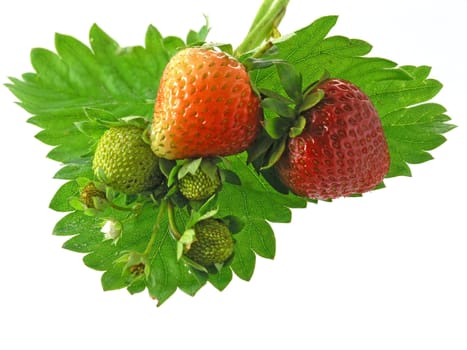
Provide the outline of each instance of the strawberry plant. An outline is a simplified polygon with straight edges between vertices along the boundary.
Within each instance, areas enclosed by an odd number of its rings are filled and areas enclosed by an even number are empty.
[[[191,30],[185,39],[163,35],[152,25],[148,27],[144,46],[122,47],[96,24],[91,28],[89,46],[68,35],[55,34],[56,53],[39,47],[31,51],[32,71],[12,80],[7,86],[18,99],[21,106],[33,116],[27,121],[41,128],[36,138],[53,148],[47,156],[63,165],[54,177],[65,181],[51,198],[50,208],[64,214],[54,227],[53,234],[68,237],[63,248],[84,254],[83,264],[102,273],[103,290],[127,289],[131,294],[146,291],[161,304],[178,290],[194,296],[207,282],[222,291],[235,276],[246,281],[252,278],[257,257],[273,259],[276,251],[275,238],[271,223],[290,223],[292,209],[343,196],[364,196],[365,192],[382,188],[384,178],[412,175],[409,165],[431,160],[430,151],[445,142],[444,134],[453,128],[443,106],[431,101],[441,89],[441,83],[430,77],[430,66],[398,65],[391,60],[370,56],[371,46],[363,40],[328,35],[338,19],[334,16],[322,17],[289,35],[281,36],[278,27],[285,13],[288,0],[265,0],[243,42],[235,50],[228,44],[209,43],[207,23],[198,31]]]

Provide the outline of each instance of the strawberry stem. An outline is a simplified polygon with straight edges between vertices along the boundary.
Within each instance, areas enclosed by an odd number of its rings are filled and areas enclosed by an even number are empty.
[[[179,240],[180,239],[182,235],[178,230],[175,222],[175,218],[174,209],[173,205],[169,202],[168,204],[167,202],[167,212],[168,218],[169,228],[173,236],[176,240]]]
[[[276,36],[278,32],[277,29],[285,13],[289,0],[264,0],[263,3],[258,11],[247,35],[243,41],[234,52],[235,57],[239,57],[245,53],[254,49],[261,45],[262,42]]]
[[[165,215],[167,209],[168,203],[167,205],[167,200],[162,200],[159,209],[155,224],[149,241],[142,255],[147,257],[151,251],[154,244],[156,240],[158,232],[160,231],[161,222]]]

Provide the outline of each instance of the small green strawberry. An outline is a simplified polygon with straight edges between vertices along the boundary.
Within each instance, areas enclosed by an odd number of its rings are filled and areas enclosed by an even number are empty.
[[[177,53],[167,65],[161,79],[154,110],[154,116],[150,135],[152,149],[158,157],[168,159],[179,159],[230,155],[242,152],[253,142],[259,132],[262,115],[259,98],[252,88],[247,70],[239,61],[223,52],[202,48],[187,48]]]
[[[87,208],[95,208],[95,200],[103,199],[103,201],[106,197],[105,192],[99,190],[93,182],[90,182],[81,190],[80,195],[80,200],[84,203]]]
[[[188,251],[185,253],[187,257],[204,267],[210,267],[216,264],[222,264],[228,260],[233,254],[235,244],[228,226],[222,221],[217,219],[209,218],[195,224],[194,228],[195,234],[195,240],[191,245]]]
[[[120,126],[108,129],[103,135],[98,142],[93,161],[93,170],[96,176],[103,177],[103,182],[117,191],[127,194],[135,194],[154,189],[161,181],[161,175],[159,169],[159,161],[152,151],[149,145],[145,143],[142,137],[143,129],[132,126]]]
[[[217,170],[212,176],[209,176],[201,167],[196,170],[194,174],[189,173],[187,174],[179,180],[178,185],[179,190],[183,195],[186,199],[197,201],[206,199],[213,195],[220,188],[221,184],[221,179]]]

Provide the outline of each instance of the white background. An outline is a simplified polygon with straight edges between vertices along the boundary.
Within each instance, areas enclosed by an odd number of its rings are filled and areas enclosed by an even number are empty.
[[[414,177],[389,179],[386,189],[365,195],[363,199],[343,199],[295,211],[292,225],[273,225],[277,235],[277,257],[274,261],[259,259],[252,281],[248,283],[236,278],[222,294],[208,285],[194,299],[179,291],[160,308],[144,293],[131,297],[126,291],[102,292],[99,273],[84,266],[81,255],[61,249],[63,238],[51,236],[52,228],[61,215],[48,209],[48,202],[61,182],[51,179],[60,166],[44,157],[50,149],[32,137],[40,130],[25,122],[29,115],[14,103],[16,99],[5,87],[0,87],[1,196],[0,201],[0,348],[9,350],[38,348],[57,349],[251,349],[256,348],[393,350],[467,349],[467,281],[466,166],[467,126],[465,113],[466,83],[465,44],[467,1],[367,1],[357,0],[309,1],[292,0],[281,28],[285,34],[307,25],[322,15],[337,14],[340,18],[332,33],[368,40],[374,47],[372,55],[389,58],[401,64],[433,66],[432,75],[446,86],[434,100],[445,105],[458,128],[446,134],[448,142],[433,152],[435,160],[412,167]],[[123,46],[143,44],[146,27],[152,23],[165,35],[185,35],[190,28],[199,28],[203,23],[202,13],[209,15],[212,27],[211,41],[240,43],[261,1],[175,0],[90,1],[14,0],[0,3],[0,83],[7,83],[7,76],[18,77],[30,69],[29,52],[32,47],[53,48],[54,32],[73,35],[86,43],[89,28],[95,21]]]

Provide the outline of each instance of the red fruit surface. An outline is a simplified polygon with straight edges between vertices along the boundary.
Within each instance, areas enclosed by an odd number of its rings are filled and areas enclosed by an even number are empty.
[[[189,48],[179,52],[170,60],[162,76],[156,101],[153,121],[150,135],[152,149],[157,156],[168,159],[178,159],[213,156],[225,156],[239,153],[247,149],[259,132],[261,118],[260,99],[251,88],[249,75],[244,66],[227,54],[209,49]]]
[[[282,182],[294,193],[304,197],[323,200],[363,193],[373,189],[381,182],[389,170],[390,160],[388,147],[379,116],[375,108],[367,96],[356,86],[349,82],[338,79],[330,79],[323,82],[318,88],[324,91],[324,98],[313,108],[305,112],[307,123],[303,132],[298,137],[288,139],[287,149],[276,164],[277,172]]]

